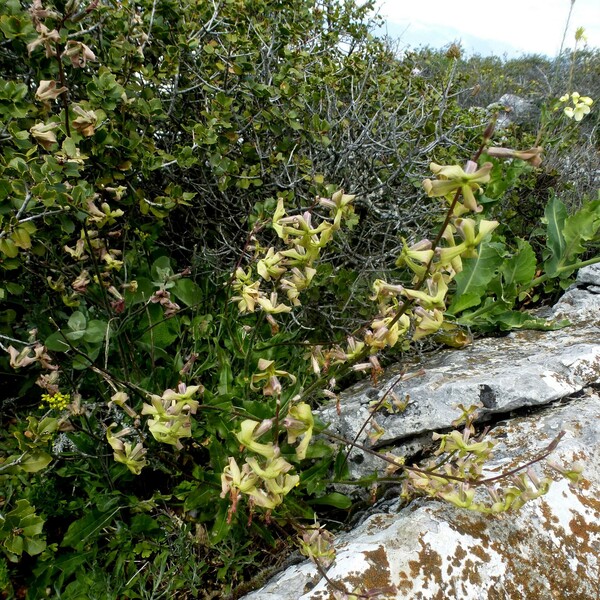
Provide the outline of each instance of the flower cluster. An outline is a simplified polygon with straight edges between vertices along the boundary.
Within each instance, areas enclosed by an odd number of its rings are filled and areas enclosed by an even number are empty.
[[[279,237],[287,246],[286,250],[277,251],[272,247],[265,252],[259,248],[260,258],[256,265],[256,275],[251,267],[248,271],[240,267],[236,270],[232,287],[236,293],[231,300],[237,302],[240,313],[252,313],[259,309],[267,314],[267,319],[273,329],[277,331],[277,325],[273,315],[291,312],[293,306],[300,306],[299,294],[310,286],[316,271],[313,265],[320,255],[321,250],[330,242],[335,232],[339,230],[343,219],[349,218],[353,213],[352,201],[355,196],[345,195],[341,190],[333,194],[331,198],[317,198],[317,205],[330,211],[330,219],[324,219],[317,225],[313,223],[313,213],[309,211],[293,216],[286,215],[283,201],[280,197],[271,225]],[[265,283],[271,283],[271,289],[267,292],[260,287]],[[284,295],[289,303],[279,302],[279,295]]]
[[[68,406],[71,400],[70,394],[64,394],[60,392],[56,392],[55,394],[51,395],[47,393],[42,394],[41,399],[41,403],[40,407],[43,408],[45,403],[51,409],[60,411],[65,410]]]
[[[241,469],[233,456],[229,458],[229,464],[224,468],[221,478],[222,490],[221,497],[229,496],[231,503],[229,511],[229,521],[236,511],[241,494],[248,496],[250,505],[270,510],[281,504],[284,498],[299,482],[299,475],[289,473],[294,467],[281,454],[280,447],[272,442],[265,443],[258,440],[272,429],[274,424],[272,419],[265,420],[260,423],[248,419],[241,422],[239,433],[234,434],[242,446],[256,456],[247,457]],[[305,403],[299,403],[290,407],[287,417],[283,421],[283,425],[287,432],[287,440],[289,444],[298,444],[295,452],[298,459],[304,459],[313,433],[314,420],[310,406]]]
[[[199,390],[203,391],[201,386],[187,386],[181,382],[178,387],[177,391],[168,389],[161,396],[155,395],[151,396],[150,404],[144,403],[142,409],[142,415],[151,415],[152,418],[148,421],[148,428],[155,439],[159,442],[175,446],[178,450],[182,448],[181,438],[191,437],[191,416],[197,412],[199,402],[192,398]]]
[[[414,341],[438,332],[444,323],[445,302],[450,283],[463,269],[462,258],[477,258],[479,245],[492,234],[499,222],[466,217],[468,213],[479,213],[482,209],[477,200],[483,185],[489,182],[492,166],[489,162],[480,167],[470,160],[464,169],[457,165],[444,166],[433,163],[429,166],[438,179],[424,179],[423,186],[428,196],[440,198],[453,207],[452,216],[436,248],[426,239],[410,245],[403,241],[403,248],[396,262],[396,266],[408,268],[413,274],[414,289],[379,279],[374,282],[372,299],[378,303],[379,313],[366,330],[361,341],[351,337],[346,348],[335,346],[324,353],[321,347],[314,348],[312,358],[313,369],[317,372],[323,367],[357,360],[369,353],[368,361],[356,363],[353,370],[371,370],[374,376],[380,369],[376,354],[385,347],[392,347],[409,335]],[[511,150],[510,157],[539,161],[540,147],[521,153]]]
[[[323,568],[329,567],[335,558],[334,538],[332,534],[321,526],[317,521],[313,526],[303,529],[299,537],[300,552]]]
[[[33,345],[25,346],[20,352],[11,345],[7,350],[10,356],[10,366],[15,369],[22,368],[38,362],[42,369],[50,371],[54,371],[58,370],[58,366],[52,363],[52,358],[48,355],[46,347],[36,341]]]
[[[589,115],[593,101],[590,97],[582,96],[577,92],[573,92],[572,94],[564,94],[559,100],[560,103],[567,103],[571,99],[573,106],[565,106],[563,109],[564,114],[568,117],[573,119],[576,121],[581,121],[587,113]]]
[[[144,448],[142,442],[137,439],[135,445],[130,441],[124,439],[125,437],[135,433],[133,429],[129,428],[125,428],[113,435],[112,429],[117,426],[114,422],[107,430],[106,435],[108,441],[113,450],[113,456],[115,461],[124,464],[133,474],[138,475],[147,463],[145,456],[147,449]]]

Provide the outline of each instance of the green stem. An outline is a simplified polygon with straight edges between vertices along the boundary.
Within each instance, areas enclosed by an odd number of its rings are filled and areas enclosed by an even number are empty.
[[[528,286],[521,289],[521,292],[525,292],[545,282],[550,279],[557,278],[563,272],[569,270],[577,270],[581,268],[595,264],[600,263],[600,256],[570,265],[566,265],[557,269],[555,274],[551,275],[546,273],[533,280]]]
[[[435,255],[435,251],[452,219],[456,205],[461,197],[461,189],[459,188],[456,192],[452,201],[446,212],[445,218],[431,246],[434,253],[425,267],[424,273],[412,289],[416,291],[420,290],[425,284],[430,274],[431,268]],[[333,376],[334,378],[338,380],[348,374],[354,364],[358,364],[368,356],[372,349],[365,347],[361,353],[357,355],[351,365],[345,364],[339,365],[337,372]],[[495,125],[495,119],[490,122],[483,135],[483,139],[478,149],[471,159],[474,163],[478,161],[492,135]],[[398,321],[415,303],[416,299],[405,299],[402,303],[387,328],[390,328],[394,326]],[[332,373],[327,373],[320,377],[302,393],[302,398],[307,399],[313,392],[322,387],[324,383],[332,377]]]

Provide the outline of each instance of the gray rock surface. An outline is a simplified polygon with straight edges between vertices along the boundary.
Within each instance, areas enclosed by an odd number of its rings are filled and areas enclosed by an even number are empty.
[[[526,99],[514,94],[504,94],[497,102],[490,104],[487,108],[491,110],[499,110],[496,126],[497,130],[508,127],[512,122],[520,125],[532,122],[537,116],[539,111],[534,104]]]
[[[571,487],[567,480],[558,478],[547,495],[529,503],[519,512],[496,516],[482,516],[437,501],[419,500],[399,510],[371,515],[359,527],[336,538],[337,558],[327,571],[328,578],[351,591],[358,585],[371,589],[391,587],[396,591],[384,597],[402,599],[561,599],[586,600],[600,597],[600,397],[592,386],[600,384],[600,265],[582,268],[575,283],[551,311],[550,318],[568,318],[572,325],[553,332],[519,331],[502,338],[481,339],[465,349],[443,351],[412,367],[412,371],[423,368],[425,374],[400,382],[401,374],[411,372],[411,366],[391,368],[377,385],[364,381],[342,394],[340,415],[333,405],[322,409],[320,416],[336,433],[353,440],[370,414],[370,404],[393,392],[398,399],[410,398],[404,413],[378,411],[373,417],[384,432],[373,446],[367,436],[369,427],[357,437],[360,443],[407,455],[426,450],[433,431],[447,430],[459,413],[455,406],[479,403],[483,419],[495,419],[490,435],[497,443],[491,468],[506,470],[536,457],[562,429],[566,433],[553,456],[567,464],[576,460],[585,463],[584,479],[578,487]],[[320,600],[337,598],[333,589],[309,561],[287,569],[260,590],[244,597],[248,600]],[[376,457],[353,449],[349,464],[354,478],[383,470],[386,466]]]
[[[515,331],[505,337],[479,339],[463,350],[444,350],[415,365],[400,365],[389,368],[376,386],[367,379],[342,393],[340,413],[333,404],[318,411],[320,418],[330,425],[330,431],[373,448],[390,448],[410,456],[423,449],[431,438],[429,432],[448,429],[459,414],[458,404],[468,405],[481,404],[480,419],[484,420],[526,407],[540,406],[578,392],[588,385],[600,380],[600,294],[592,293],[596,280],[600,280],[600,267],[595,265],[581,270],[576,284],[569,289],[553,309],[551,318],[558,320],[568,318],[572,325],[555,331]],[[367,437],[373,426],[367,426],[359,435],[375,404],[384,397],[410,400],[405,412],[393,414],[382,408],[371,417],[384,432],[373,445]],[[351,476],[360,477],[385,467],[377,457],[366,456],[360,449],[350,452]],[[425,373],[400,382],[403,372],[409,375],[423,368]]]
[[[584,396],[542,410],[533,416],[516,418],[494,428],[491,438],[498,442],[494,462],[489,466],[505,469],[537,456],[562,429],[566,432],[553,457],[567,465],[577,459],[585,464],[584,479],[574,488],[564,479],[556,480],[546,495],[525,505],[519,512],[493,516],[469,512],[435,501],[419,500],[395,513],[373,515],[357,528],[338,537],[336,544],[337,558],[327,571],[327,578],[351,591],[359,584],[368,589],[390,587],[395,590],[384,597],[388,599],[535,600],[591,600],[598,597],[600,563],[600,398],[595,392],[587,391]],[[262,589],[247,596],[245,600],[332,600],[336,597],[331,587],[311,563],[306,562],[284,571]]]

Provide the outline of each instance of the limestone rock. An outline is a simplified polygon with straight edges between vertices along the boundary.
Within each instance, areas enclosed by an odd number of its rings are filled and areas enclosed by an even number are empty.
[[[341,412],[333,405],[321,409],[318,414],[334,433],[374,448],[390,447],[409,455],[421,450],[430,438],[429,432],[447,429],[458,415],[457,405],[481,404],[481,419],[527,407],[543,405],[578,392],[590,384],[600,380],[600,296],[580,287],[579,283],[569,290],[554,308],[553,318],[568,318],[573,325],[554,331],[515,331],[505,337],[480,339],[463,350],[444,350],[417,365],[391,367],[376,386],[369,381],[360,382],[341,395]],[[394,398],[409,399],[405,412],[394,414],[382,409],[371,418],[385,431],[374,445],[367,438],[371,426],[363,427],[374,405],[384,397]],[[364,476],[385,466],[375,457],[366,456],[361,450],[353,450],[350,455],[351,476],[356,477]],[[425,373],[401,382],[403,369],[409,374],[422,368]],[[592,274],[582,273],[581,281],[591,278]]]
[[[530,123],[535,119],[539,111],[533,103],[517,95],[511,94],[504,94],[497,102],[490,104],[487,108],[490,110],[494,110],[498,111],[498,117],[496,123],[496,129],[499,130],[508,127],[510,124],[515,123],[520,125]]]
[[[393,514],[374,514],[356,529],[339,537],[336,542],[337,558],[327,571],[328,579],[350,591],[362,585],[363,591],[388,588],[386,599],[411,600],[453,598],[464,600],[521,599],[565,599],[590,600],[597,598],[600,563],[600,396],[589,391],[584,396],[547,408],[532,416],[516,418],[494,428],[491,438],[499,442],[492,467],[505,469],[537,456],[562,428],[566,433],[554,455],[566,465],[577,459],[585,464],[584,478],[578,487],[571,487],[564,478],[555,482],[546,495],[525,505],[520,511],[499,516],[488,516],[466,511],[435,501],[419,500]],[[260,590],[247,595],[244,600],[334,600],[332,588],[312,564],[307,562],[287,569]]]
[[[549,314],[550,318],[569,318],[571,326],[552,332],[518,331],[502,338],[480,339],[467,349],[443,351],[414,366],[391,368],[377,385],[364,381],[343,393],[339,415],[334,405],[323,408],[319,414],[335,433],[369,446],[368,431],[360,431],[370,412],[370,404],[393,392],[401,400],[408,397],[410,403],[404,412],[378,411],[373,417],[385,432],[371,447],[391,449],[397,454],[412,455],[427,448],[432,431],[448,430],[458,414],[456,405],[482,404],[482,419],[495,419],[489,437],[497,443],[489,469],[504,472],[536,458],[562,430],[566,433],[552,457],[566,465],[579,460],[585,467],[582,483],[576,488],[559,477],[546,495],[525,505],[520,511],[497,516],[476,514],[436,501],[421,499],[401,508],[398,500],[378,504],[355,529],[336,538],[337,558],[327,571],[327,578],[351,592],[362,585],[362,592],[389,589],[385,599],[411,600],[453,598],[464,600],[525,599],[598,599],[600,564],[600,398],[592,386],[600,384],[600,265],[580,269],[577,279]],[[309,561],[284,570],[263,588],[246,596],[246,600],[320,600],[341,598]],[[351,475],[357,477],[385,468],[378,458],[355,448],[350,455]],[[423,368],[424,373],[403,382],[401,375]]]

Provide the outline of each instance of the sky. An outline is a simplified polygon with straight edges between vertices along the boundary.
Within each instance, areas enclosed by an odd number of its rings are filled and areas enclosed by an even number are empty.
[[[478,0],[376,0],[380,14],[386,18],[385,30],[388,35],[413,48],[427,45],[437,48],[459,40],[467,53],[514,57],[524,54],[541,54],[552,57],[558,54],[572,0],[505,0],[495,3]],[[600,48],[600,0],[575,0],[564,47],[573,47],[575,30],[584,26],[588,47]]]

